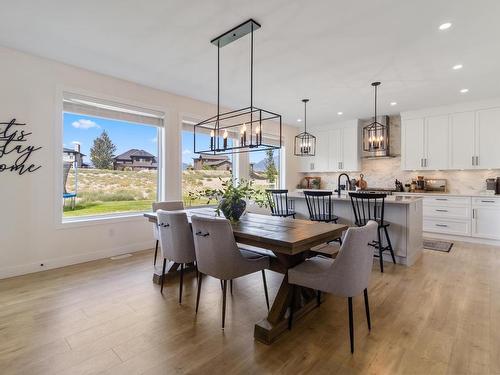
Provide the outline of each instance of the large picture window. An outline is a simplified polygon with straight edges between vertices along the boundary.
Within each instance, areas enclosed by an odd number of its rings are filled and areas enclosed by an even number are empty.
[[[281,185],[281,149],[270,149],[270,150],[251,152],[249,154],[249,179],[253,181],[255,187],[263,190],[268,189],[278,189]]]
[[[62,147],[63,173],[63,219],[140,212],[150,210],[152,202],[158,199],[160,162],[159,153],[159,142],[163,120],[163,113],[65,93],[63,111],[63,143]]]

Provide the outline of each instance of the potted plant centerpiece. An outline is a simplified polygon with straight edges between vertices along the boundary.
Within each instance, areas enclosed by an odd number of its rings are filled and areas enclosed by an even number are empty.
[[[221,188],[213,189],[209,188],[196,192],[190,193],[190,198],[208,198],[207,204],[217,201],[216,213],[219,217],[221,212],[229,220],[234,223],[239,221],[240,217],[244,214],[247,204],[247,200],[251,200],[260,207],[270,207],[264,190],[254,188],[254,182],[249,180],[232,178],[224,180],[220,178],[221,182]]]

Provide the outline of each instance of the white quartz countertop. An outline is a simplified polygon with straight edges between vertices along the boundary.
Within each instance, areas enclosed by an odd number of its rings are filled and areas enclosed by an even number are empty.
[[[441,196],[460,197],[464,197],[495,198],[500,198],[500,195],[484,194],[456,194],[444,192],[419,192],[415,193],[405,192],[394,192],[396,193],[392,193],[396,196],[411,196],[416,197],[416,196],[420,197],[431,196]]]
[[[422,199],[421,196],[413,195],[404,195],[398,196],[394,195],[390,195],[385,198],[385,203],[390,204],[397,204],[408,205],[413,203],[418,200]],[[295,191],[288,194],[288,197],[294,199],[304,199],[305,197],[302,190],[300,191]],[[335,201],[350,201],[350,197],[344,193],[341,197],[338,197],[337,193],[333,192],[332,199]]]

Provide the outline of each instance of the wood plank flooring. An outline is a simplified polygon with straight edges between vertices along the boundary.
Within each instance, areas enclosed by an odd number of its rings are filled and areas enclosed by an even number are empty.
[[[328,295],[324,304],[294,325],[293,330],[269,347],[253,340],[253,324],[266,315],[266,306],[260,273],[235,281],[233,295],[229,297],[225,331],[220,330],[221,289],[218,280],[205,278],[198,316],[194,314],[196,283],[193,273],[186,277],[183,304],[178,305],[178,280],[169,280],[162,297],[158,286],[152,283],[152,251],[142,252],[121,260],[102,260],[0,281],[0,374],[198,374],[300,374],[500,374],[500,248],[482,245],[456,243],[450,254],[429,251],[411,268],[387,263],[383,275],[374,262],[372,282],[369,290],[372,315],[372,333],[367,331],[362,297],[355,298],[355,354],[349,352],[347,301]],[[282,275],[267,272],[271,299],[276,294]]]

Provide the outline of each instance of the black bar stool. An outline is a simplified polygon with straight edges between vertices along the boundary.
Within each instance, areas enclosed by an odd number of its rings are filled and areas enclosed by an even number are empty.
[[[388,232],[387,228],[390,224],[384,222],[384,211],[386,194],[376,193],[361,193],[349,193],[355,217],[355,225],[359,227],[365,226],[368,221],[373,220],[378,223],[378,241],[374,241],[371,245],[379,250],[380,269],[383,273],[383,252],[389,250],[394,263],[395,265],[396,261],[393,249]],[[384,231],[386,239],[387,245],[383,246],[381,230]]]
[[[309,213],[310,219],[311,221],[315,221],[329,223],[333,223],[337,224],[339,217],[333,214],[333,209],[332,192],[326,191],[304,191],[304,194]],[[342,244],[342,240],[339,236],[339,238],[334,240]]]
[[[295,219],[295,214],[293,202],[292,200],[288,201],[288,190],[284,189],[266,189],[266,193],[267,197],[270,207],[272,216],[288,217],[291,216]]]

